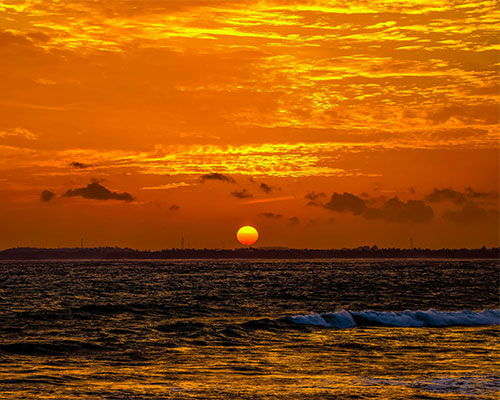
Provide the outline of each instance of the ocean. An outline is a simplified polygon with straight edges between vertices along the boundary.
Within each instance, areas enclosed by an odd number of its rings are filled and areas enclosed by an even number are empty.
[[[499,260],[350,260],[294,260],[252,261],[248,260],[108,261],[0,262],[0,399],[433,399],[498,399],[500,384],[500,359]]]

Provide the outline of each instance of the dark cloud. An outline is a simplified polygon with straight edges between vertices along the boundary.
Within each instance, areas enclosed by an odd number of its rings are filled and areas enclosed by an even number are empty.
[[[39,31],[29,32],[24,34],[16,33],[16,34],[6,31],[0,31],[0,45],[7,46],[7,45],[24,46],[32,46],[32,42],[42,42],[44,43],[50,40],[50,36],[47,35]]]
[[[44,43],[49,41],[51,37],[39,31],[35,31],[37,32],[31,32],[26,34],[26,37],[33,41],[38,42],[42,42]]]
[[[64,197],[71,197],[80,196],[87,199],[104,200],[120,200],[130,202],[135,199],[127,192],[120,193],[111,191],[94,180],[93,182],[82,188],[72,189],[68,190],[64,195]]]
[[[487,202],[493,200],[498,201],[499,197],[498,192],[477,192],[472,187],[466,187],[463,193],[450,188],[439,189],[435,188],[432,192],[424,197],[424,200],[430,202],[436,202],[449,201],[454,203],[458,205],[462,205],[468,201],[476,200],[481,201],[485,201]]]
[[[383,195],[379,195],[374,197],[368,196],[366,198],[365,203],[368,209],[369,208],[377,208],[382,206],[387,200],[387,196]]]
[[[295,225],[299,224],[299,218],[294,216],[295,217],[291,217],[287,219],[287,223],[290,225]]]
[[[342,195],[335,192],[328,203],[323,206],[327,209],[341,213],[347,212],[351,212],[355,215],[361,215],[367,219],[380,219],[395,222],[409,222],[424,223],[429,221],[433,218],[434,213],[431,207],[427,206],[423,200],[409,200],[406,202],[401,201],[398,197],[394,197],[387,200],[383,197],[379,199],[382,203],[380,207],[368,207],[366,201],[359,197],[350,193],[344,192]]]
[[[269,212],[263,212],[265,213],[261,213],[258,215],[265,218],[274,219],[280,219],[284,216],[280,214],[276,214]]]
[[[322,200],[327,197],[325,193],[321,192],[318,193],[314,191],[311,192],[305,195],[305,199],[309,200],[307,204],[305,205],[310,206],[323,206]]]
[[[456,211],[448,210],[444,213],[443,218],[450,220],[457,223],[464,223],[481,222],[486,221],[493,218],[498,219],[498,211],[493,210],[487,211],[473,202],[467,201],[460,210]]]
[[[261,183],[260,185],[260,189],[264,191],[266,193],[270,193],[272,190],[272,188],[266,184],[265,183]]]
[[[200,179],[203,183],[207,180],[216,180],[220,181],[225,182],[235,183],[235,180],[233,178],[220,173],[212,173],[210,174],[206,174],[201,176]]]
[[[344,192],[343,194],[339,194],[335,192],[332,196],[329,202],[324,205],[324,207],[330,210],[338,212],[344,212],[349,211],[356,215],[360,215],[365,211],[366,207],[365,200],[361,199],[361,198],[350,193]]]
[[[169,210],[174,211],[178,211],[180,208],[181,207],[176,204],[172,204],[169,208]]]
[[[467,198],[477,199],[496,200],[500,199],[499,198],[499,193],[497,192],[476,192],[473,188],[469,187],[466,187],[464,193]]]
[[[322,199],[322,198],[326,198],[326,194],[322,192],[317,193],[314,191],[313,191],[304,196],[306,197],[305,198],[314,202],[316,202]]]
[[[499,124],[499,119],[498,106],[495,104],[461,105],[457,104],[457,105],[446,106],[428,113],[426,117],[435,124],[439,124],[447,122],[451,118],[458,120],[468,125],[474,124],[485,125]]]
[[[231,192],[231,195],[235,197],[240,199],[249,198],[253,197],[253,195],[245,189],[241,190],[243,191],[235,191]]]
[[[53,199],[54,196],[55,198],[55,194],[52,192],[48,190],[45,190],[41,192],[40,199],[43,202],[48,202]]]
[[[432,192],[424,197],[424,200],[430,202],[434,202],[449,201],[453,202],[457,204],[463,204],[465,201],[465,195],[462,193],[449,188],[440,189],[434,188],[433,192]]]
[[[362,215],[367,219],[381,219],[393,222],[406,222],[425,223],[430,221],[433,217],[434,213],[431,207],[426,205],[423,200],[409,200],[406,202],[401,201],[398,197],[393,197],[385,202],[381,208],[367,208]]]
[[[80,162],[71,162],[69,165],[74,168],[80,169],[84,169],[92,167],[90,166],[92,165],[82,163]]]
[[[5,46],[26,46],[31,44],[29,40],[24,36],[19,34],[15,34],[7,31],[0,31],[0,45]]]

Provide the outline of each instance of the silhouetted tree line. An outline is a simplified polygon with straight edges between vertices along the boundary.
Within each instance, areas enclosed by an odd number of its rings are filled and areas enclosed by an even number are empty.
[[[0,260],[13,260],[88,259],[239,259],[310,259],[333,258],[456,258],[460,259],[487,258],[500,259],[500,247],[492,248],[483,247],[476,249],[426,249],[418,248],[414,249],[382,248],[366,246],[350,249],[312,249],[260,248],[214,249],[167,249],[156,251],[114,247],[78,248],[34,248],[28,247],[7,249],[0,252]]]

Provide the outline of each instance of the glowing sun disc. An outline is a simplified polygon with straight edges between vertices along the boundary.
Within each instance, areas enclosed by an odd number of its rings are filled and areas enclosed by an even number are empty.
[[[243,226],[238,230],[236,235],[238,240],[241,244],[249,246],[255,244],[259,237],[258,231],[252,226]]]

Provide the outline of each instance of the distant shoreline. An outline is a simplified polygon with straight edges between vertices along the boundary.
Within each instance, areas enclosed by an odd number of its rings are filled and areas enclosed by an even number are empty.
[[[353,249],[303,249],[269,248],[209,249],[167,249],[158,251],[138,250],[126,248],[108,247],[86,248],[60,248],[56,249],[34,248],[12,248],[0,251],[0,260],[6,261],[37,260],[164,260],[202,259],[305,259],[342,259],[346,258],[392,259],[500,259],[500,248],[460,249],[404,249],[392,248],[380,249],[375,246],[371,247],[366,246]]]

